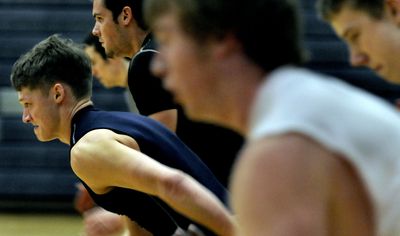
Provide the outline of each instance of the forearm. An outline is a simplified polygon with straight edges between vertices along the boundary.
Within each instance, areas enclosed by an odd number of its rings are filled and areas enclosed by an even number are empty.
[[[170,179],[168,184],[164,184],[161,193],[162,194],[161,198],[178,211],[195,221],[211,230],[219,235],[233,235],[234,227],[234,220],[232,215],[229,211],[214,194],[191,177],[181,172],[179,172]]]

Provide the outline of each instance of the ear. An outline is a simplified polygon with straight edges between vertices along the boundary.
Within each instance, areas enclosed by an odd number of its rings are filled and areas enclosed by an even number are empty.
[[[400,25],[400,0],[385,0],[385,5],[389,12],[390,12],[391,16],[395,21],[397,25]]]
[[[64,86],[60,83],[56,83],[52,88],[50,92],[51,93],[50,96],[52,96],[55,103],[61,103],[65,98],[65,91],[66,93]]]
[[[120,22],[124,25],[128,25],[132,20],[133,19],[132,10],[130,7],[126,6],[125,6],[122,10],[119,16],[119,22]]]
[[[217,58],[221,58],[229,56],[240,51],[242,51],[242,47],[240,43],[237,39],[234,34],[230,33],[228,33],[228,34],[218,39],[214,39],[212,40],[214,45],[214,52],[217,57]]]

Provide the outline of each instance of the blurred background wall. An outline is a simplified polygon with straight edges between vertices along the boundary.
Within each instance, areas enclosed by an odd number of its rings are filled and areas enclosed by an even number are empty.
[[[91,0],[0,0],[0,213],[41,213],[45,214],[62,213],[75,214],[73,207],[73,201],[76,179],[69,166],[69,147],[56,141],[50,143],[41,143],[36,140],[30,126],[22,123],[20,106],[17,102],[16,93],[10,86],[9,78],[11,67],[20,55],[25,52],[38,42],[52,34],[59,33],[80,43],[91,29],[94,22],[91,15]],[[314,8],[315,0],[301,0],[302,5],[301,13],[304,17],[305,31],[305,45],[310,53],[310,59],[307,66],[318,71],[337,76],[350,83],[383,98],[392,103],[400,96],[400,87],[391,85],[378,78],[367,69],[354,69],[349,66],[347,48],[334,34],[328,25],[318,19]],[[50,228],[51,233],[47,234],[31,226],[45,222],[59,220],[63,222],[70,222],[66,218],[45,217],[41,222],[31,221],[30,214],[24,221],[21,216],[9,215],[4,217],[0,215],[0,235],[54,235],[54,228]],[[127,110],[122,91],[118,89],[106,90],[96,80],[93,89],[93,99],[96,105],[107,110]],[[23,222],[28,222],[27,230],[31,233],[17,233],[18,229],[22,229]],[[58,226],[62,228],[71,228],[70,224]],[[78,221],[75,217],[71,223],[76,226]],[[61,235],[62,230],[56,235]]]
[[[50,143],[41,143],[37,141],[33,133],[32,126],[21,123],[21,108],[17,101],[16,93],[10,86],[9,78],[12,65],[20,56],[40,41],[52,34],[57,33],[70,38],[80,43],[92,29],[94,23],[91,13],[91,1],[87,0],[0,0],[0,211],[73,211],[72,202],[75,192],[75,185],[77,181],[69,166],[69,147],[56,141]],[[97,106],[109,110],[127,110],[122,92],[118,89],[105,89],[95,79],[93,100]]]

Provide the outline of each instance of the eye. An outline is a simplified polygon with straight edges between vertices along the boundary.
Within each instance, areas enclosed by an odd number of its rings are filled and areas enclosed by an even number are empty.
[[[103,18],[99,16],[95,16],[95,21],[101,23],[103,20]]]
[[[357,43],[360,35],[358,32],[355,32],[351,34],[349,38],[350,43],[355,44]]]

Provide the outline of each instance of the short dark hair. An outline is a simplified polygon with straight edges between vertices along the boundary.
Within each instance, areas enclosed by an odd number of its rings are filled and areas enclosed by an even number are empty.
[[[108,60],[108,58],[105,51],[104,47],[101,44],[98,37],[93,35],[90,31],[85,39],[84,39],[83,43],[87,46],[93,46],[96,52],[98,52],[104,60]]]
[[[298,10],[294,0],[251,0],[245,3],[238,0],[146,0],[144,8],[146,22],[151,26],[156,18],[163,14],[171,12],[177,13],[178,18],[182,27],[187,33],[200,42],[210,37],[221,38],[232,32],[240,41],[248,57],[265,70],[269,71],[279,66],[286,64],[301,64],[304,58],[301,36],[302,34],[300,25]]]
[[[122,9],[126,6],[130,7],[132,11],[134,19],[135,19],[139,27],[143,30],[147,30],[147,27],[144,21],[142,12],[142,8],[143,0],[103,0],[103,2],[104,6],[112,12],[113,18],[116,23],[118,17],[122,11]]]
[[[22,88],[39,89],[44,93],[48,93],[50,87],[59,82],[65,83],[71,87],[74,96],[78,99],[80,99],[91,95],[92,79],[90,60],[82,49],[70,39],[62,38],[58,35],[52,35],[36,45],[29,51],[20,57],[13,66],[11,73],[11,82],[13,86],[17,91],[21,91]]]
[[[334,15],[341,11],[343,7],[350,7],[353,9],[363,11],[372,17],[378,19],[382,18],[384,10],[384,0],[318,0],[316,4],[317,11],[322,18],[328,21],[330,21]]]

